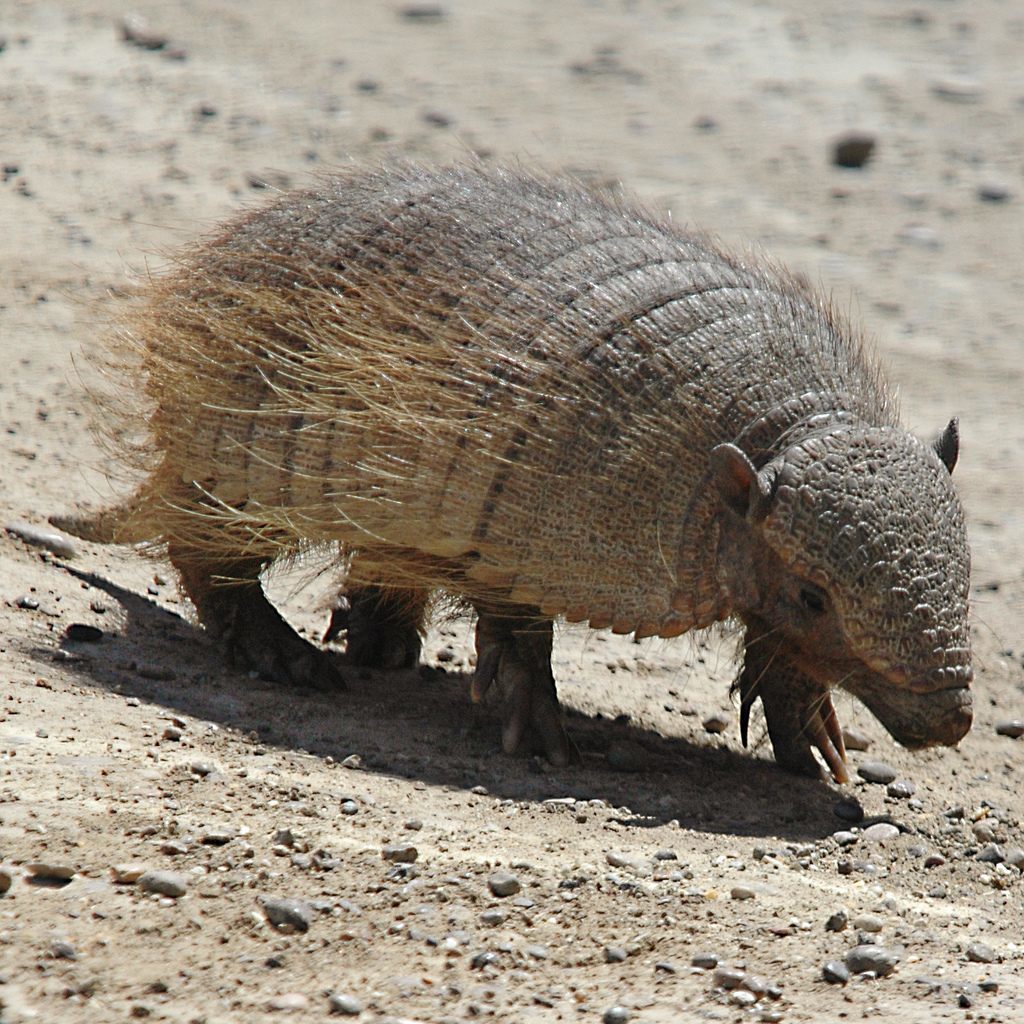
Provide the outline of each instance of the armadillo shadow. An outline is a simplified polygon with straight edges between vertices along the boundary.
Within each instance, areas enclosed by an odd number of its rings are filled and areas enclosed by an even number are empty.
[[[266,765],[268,754],[299,751],[340,762],[357,753],[364,771],[454,788],[484,787],[492,798],[542,802],[558,798],[599,799],[620,810],[619,824],[634,828],[655,828],[676,819],[682,827],[710,833],[802,839],[822,837],[843,826],[834,813],[838,792],[821,782],[784,773],[771,760],[767,743],[747,754],[659,734],[629,721],[569,711],[568,727],[583,755],[583,765],[556,770],[537,759],[508,757],[499,751],[499,709],[470,703],[468,675],[428,669],[388,672],[343,668],[349,688],[333,694],[282,686],[225,668],[216,646],[200,628],[146,598],[94,574],[63,565],[65,571],[119,602],[127,618],[122,631],[107,633],[99,643],[64,641],[62,647],[73,659],[73,670],[83,684],[137,698],[164,711],[195,717],[246,737],[251,753],[241,755],[254,766]]]

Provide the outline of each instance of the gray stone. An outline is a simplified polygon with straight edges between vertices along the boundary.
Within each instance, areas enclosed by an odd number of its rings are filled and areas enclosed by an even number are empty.
[[[610,946],[604,948],[604,958],[606,963],[620,963],[625,961],[628,957],[628,953],[625,948],[616,946]]]
[[[857,772],[860,777],[869,783],[885,785],[894,781],[898,777],[895,769],[884,762],[878,761],[867,761],[858,766]]]
[[[187,878],[183,875],[175,872],[157,870],[144,872],[139,878],[137,884],[143,891],[175,898],[184,897],[188,887]]]
[[[822,976],[827,983],[844,985],[850,980],[850,972],[846,966],[841,962],[837,961],[827,961],[822,968]]]
[[[418,857],[418,851],[416,847],[410,844],[403,844],[399,843],[386,845],[381,852],[382,860],[400,863],[412,863],[416,861]]]
[[[363,1003],[355,997],[344,993],[332,993],[329,997],[329,1009],[331,1013],[353,1016],[359,1015],[364,1009]]]
[[[720,961],[719,954],[712,952],[699,952],[692,957],[691,962],[692,966],[707,970],[711,970],[717,967]]]
[[[895,799],[908,799],[913,796],[916,791],[916,787],[914,783],[908,780],[897,780],[887,785],[886,791],[888,796]]]
[[[76,869],[69,865],[56,862],[31,862],[25,866],[31,876],[42,881],[59,881],[63,882],[72,880],[76,873]]]
[[[997,723],[995,730],[998,735],[1005,736],[1016,739],[1024,736],[1024,720],[1014,719],[1016,720],[1005,720]]]
[[[516,895],[521,891],[522,886],[517,876],[508,872],[496,871],[488,877],[488,887],[493,895],[500,898]]]
[[[261,897],[258,901],[268,921],[276,928],[285,932],[307,932],[312,922],[313,910],[309,903],[303,900],[288,898]]]
[[[898,827],[890,823],[884,822],[878,822],[863,830],[861,837],[863,841],[869,843],[890,841],[899,837],[900,831]]]
[[[997,960],[997,956],[994,950],[986,944],[981,942],[970,943],[966,950],[966,954],[968,961],[987,964],[993,963]]]
[[[605,1010],[602,1019],[602,1024],[627,1024],[631,1017],[630,1012],[624,1007],[616,1005]]]
[[[884,977],[892,973],[900,959],[898,954],[882,946],[873,944],[862,944],[854,947],[847,952],[844,958],[845,965],[853,973],[857,974],[871,972],[880,977]]]

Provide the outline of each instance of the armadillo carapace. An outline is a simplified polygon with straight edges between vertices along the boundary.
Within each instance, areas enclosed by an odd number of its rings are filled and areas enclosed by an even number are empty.
[[[895,402],[855,331],[803,282],[756,259],[726,254],[708,238],[573,183],[506,169],[398,167],[342,174],[248,212],[182,254],[169,272],[148,283],[141,307],[127,322],[129,392],[144,396],[143,420],[128,432],[147,475],[127,506],[95,519],[92,532],[162,542],[206,628],[221,639],[232,661],[278,680],[329,685],[337,680],[335,656],[300,639],[265,598],[258,578],[270,563],[310,547],[333,546],[346,568],[347,611],[331,624],[346,631],[350,661],[389,666],[415,662],[429,596],[445,590],[478,610],[475,698],[494,686],[504,697],[504,748],[539,747],[560,764],[574,755],[561,721],[550,662],[555,617],[628,635],[672,637],[731,618],[745,627],[745,655],[738,683],[744,740],[751,706],[760,697],[777,760],[788,769],[817,773],[816,747],[835,778],[845,779],[844,748],[829,689],[837,684],[864,701],[898,741],[910,746],[956,743],[970,727],[969,558],[962,509],[950,480],[959,447],[955,420],[930,444],[900,427]]]

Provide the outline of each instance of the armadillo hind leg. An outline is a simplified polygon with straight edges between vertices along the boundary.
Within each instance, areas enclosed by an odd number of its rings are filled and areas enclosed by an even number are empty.
[[[757,698],[761,700],[776,762],[786,770],[818,778],[822,776],[821,768],[813,753],[814,748],[818,749],[836,783],[849,782],[842,731],[831,698],[829,689],[801,671],[786,655],[785,642],[748,623],[743,669],[737,683],[741,698],[741,739],[746,747],[750,711]]]
[[[502,744],[506,754],[526,751],[543,753],[554,765],[563,766],[580,760],[579,753],[565,730],[551,666],[553,622],[538,611],[520,607],[477,607],[478,619],[476,630],[477,667],[471,685],[473,702],[480,702],[493,685],[503,702],[503,721]]]
[[[353,586],[345,589],[333,607],[330,623],[324,636],[324,643],[330,643],[346,633],[346,662],[353,665],[386,669],[411,668],[417,665],[422,645],[422,635],[429,593],[421,590],[401,590],[372,586]]]
[[[194,605],[201,622],[223,647],[228,661],[233,667],[258,673],[261,677],[282,683],[328,690],[344,688],[344,683],[331,655],[301,638],[284,619],[264,594],[259,578],[264,564],[258,561],[213,562],[186,545],[170,542],[168,556],[180,575],[183,589]]]

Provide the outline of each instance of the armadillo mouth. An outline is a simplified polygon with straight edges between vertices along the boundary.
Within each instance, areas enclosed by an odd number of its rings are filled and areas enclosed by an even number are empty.
[[[842,687],[861,700],[881,722],[896,741],[909,748],[920,748],[937,745],[952,746],[964,737],[969,730],[973,721],[972,695],[968,686],[963,684],[924,692],[918,692],[895,685],[885,677],[862,671],[843,681]]]

